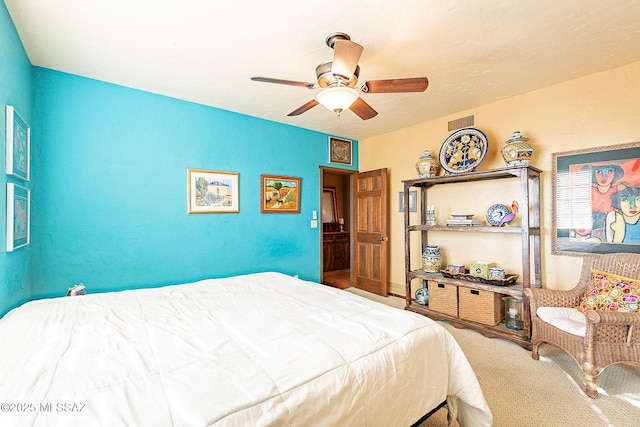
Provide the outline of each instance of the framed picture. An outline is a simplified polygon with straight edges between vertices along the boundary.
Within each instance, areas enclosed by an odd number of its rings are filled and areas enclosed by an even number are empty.
[[[329,163],[335,163],[342,164],[352,166],[352,141],[333,137],[329,137]]]
[[[10,252],[18,248],[28,245],[30,241],[30,190],[12,183],[7,183],[7,210],[6,233],[6,250]]]
[[[24,181],[29,181],[30,177],[30,127],[11,105],[6,107],[6,173]]]
[[[597,254],[625,252],[630,253],[640,253],[640,141],[614,146],[557,153],[552,155],[552,195],[553,199],[552,212],[552,253],[558,255],[567,255],[580,256],[586,253]]]
[[[260,211],[263,213],[300,213],[301,179],[293,177],[265,175],[261,175],[261,206]]]
[[[409,191],[409,212],[416,212],[417,210],[417,191]],[[404,191],[400,192],[399,193],[399,212],[404,212]]]
[[[321,219],[323,224],[328,223],[338,223],[338,214],[336,192],[336,187],[323,187],[322,197],[321,202]]]
[[[188,189],[188,213],[239,213],[239,174],[235,172],[225,172],[208,170],[192,169],[188,169],[187,172],[188,177],[187,181]]]

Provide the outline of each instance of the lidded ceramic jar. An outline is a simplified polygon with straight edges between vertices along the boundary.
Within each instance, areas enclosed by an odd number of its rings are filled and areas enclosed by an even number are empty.
[[[518,131],[515,131],[511,138],[506,141],[501,153],[508,167],[519,166],[528,166],[533,152],[533,146],[527,142],[529,140]]]
[[[429,150],[425,150],[422,156],[421,156],[416,164],[416,169],[418,173],[420,178],[429,178],[437,176],[440,167],[438,159],[433,157],[430,153]]]
[[[425,272],[430,273],[437,273],[441,269],[442,263],[442,258],[439,246],[424,246],[423,250],[422,259],[422,267]]]

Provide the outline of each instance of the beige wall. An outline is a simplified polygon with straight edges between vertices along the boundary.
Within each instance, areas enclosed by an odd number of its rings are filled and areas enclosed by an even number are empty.
[[[448,121],[471,115],[475,116],[475,127],[486,133],[489,143],[489,152],[478,170],[484,170],[505,167],[500,151],[505,141],[517,130],[521,131],[535,147],[531,165],[542,170],[541,183],[543,287],[567,290],[575,285],[581,264],[581,257],[551,255],[552,166],[551,153],[584,148],[598,147],[640,141],[640,61],[626,66],[576,79],[427,122],[377,137],[359,141],[359,171],[365,171],[385,167],[389,169],[390,207],[390,292],[405,295],[403,216],[398,210],[398,192],[402,191],[402,180],[417,178],[415,163],[424,150],[429,149],[436,157],[443,142],[450,133],[447,128]],[[495,261],[509,272],[520,272],[520,241],[517,236],[489,234],[439,232],[430,234],[430,242],[441,246],[446,262],[468,263],[477,260]],[[436,203],[438,221],[442,223],[453,213],[473,214],[482,219],[487,208],[494,203],[510,204],[518,195],[517,186],[506,185],[503,179],[498,183],[474,184],[470,187],[450,189],[446,186],[436,186],[437,192],[429,193],[429,203]],[[421,249],[417,245],[411,252],[417,255]]]

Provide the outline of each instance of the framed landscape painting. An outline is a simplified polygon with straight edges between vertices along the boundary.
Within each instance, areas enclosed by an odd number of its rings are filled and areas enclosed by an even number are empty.
[[[27,246],[30,242],[30,190],[12,183],[7,183],[7,210],[6,233],[6,250],[10,252],[21,247]]]
[[[6,173],[24,181],[29,181],[30,177],[30,127],[11,105],[6,107]]]
[[[187,191],[188,195],[188,213],[239,213],[239,174],[235,172],[226,172],[196,169],[188,169],[188,187]]]
[[[640,141],[621,145],[556,153],[552,155],[552,200],[552,253],[562,255],[571,255],[617,253],[640,253]]]
[[[300,188],[301,179],[293,177],[265,175],[261,175],[261,213],[300,213],[300,200],[301,186]]]

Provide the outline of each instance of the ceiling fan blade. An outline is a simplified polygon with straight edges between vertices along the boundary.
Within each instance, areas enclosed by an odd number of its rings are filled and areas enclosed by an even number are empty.
[[[354,73],[363,50],[362,46],[349,40],[343,39],[339,39],[334,42],[334,57],[332,63],[332,67],[331,71],[333,75],[342,79],[349,81]]]
[[[296,116],[301,114],[314,107],[320,103],[314,99],[312,99],[287,115],[288,116]]]
[[[360,97],[350,106],[351,110],[363,120],[367,120],[375,117],[378,113],[368,104]]]
[[[412,92],[422,92],[426,90],[428,86],[428,79],[425,77],[417,77],[415,78],[392,79],[380,80],[373,80],[365,82],[365,83],[362,89],[365,93],[389,93]]]
[[[309,89],[315,89],[316,85],[312,83],[303,82],[287,80],[279,79],[264,77],[251,77],[251,80],[254,81],[262,82],[279,84],[296,86],[301,87],[305,87]]]

